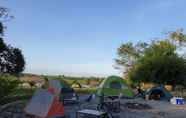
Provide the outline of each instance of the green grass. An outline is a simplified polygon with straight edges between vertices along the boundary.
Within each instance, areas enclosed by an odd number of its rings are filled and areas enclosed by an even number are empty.
[[[96,82],[95,81],[99,83],[101,83],[101,81],[105,78],[97,77],[80,77],[66,76],[45,76],[45,78],[50,79],[48,80],[53,79],[64,80],[65,81],[70,85],[71,85],[75,82],[73,81],[76,81],[81,84],[84,85],[86,85],[90,82],[94,82],[92,81]]]
[[[97,88],[77,88],[74,90],[78,93],[83,94],[92,93],[96,93],[97,92]]]

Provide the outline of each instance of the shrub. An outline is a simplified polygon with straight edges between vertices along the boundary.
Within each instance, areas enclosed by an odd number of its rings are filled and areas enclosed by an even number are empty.
[[[35,87],[36,83],[34,81],[30,81],[28,82],[31,88]]]
[[[5,97],[6,97],[11,94],[14,90],[18,88],[20,82],[19,81],[16,77],[8,75],[9,74],[1,74],[0,77],[0,100],[1,100]]]

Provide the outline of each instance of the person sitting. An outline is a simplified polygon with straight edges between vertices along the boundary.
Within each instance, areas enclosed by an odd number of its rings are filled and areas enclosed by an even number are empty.
[[[142,88],[138,86],[137,89],[137,93],[135,97],[144,97],[144,95],[145,91],[141,89]]]

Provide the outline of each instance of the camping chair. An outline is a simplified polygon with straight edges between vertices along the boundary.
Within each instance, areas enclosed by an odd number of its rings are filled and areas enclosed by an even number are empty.
[[[100,96],[100,104],[98,104],[98,110],[103,111],[107,113],[107,117],[105,118],[120,118],[119,114],[118,114],[120,110],[120,96],[113,96],[111,97],[110,95],[110,97],[114,99],[110,100],[109,96],[106,96],[102,95],[104,96]]]
[[[97,106],[100,102],[99,101],[99,97],[94,94],[90,94],[87,98],[84,99],[79,102],[80,106],[80,109],[90,109],[97,110]]]
[[[106,111],[110,113],[111,112],[117,113],[120,112],[120,98],[121,100],[120,96],[100,96],[100,101],[101,99],[99,106],[98,104],[98,109],[101,110]]]
[[[105,112],[106,114],[105,118],[119,118],[119,117],[115,115],[117,114],[114,114],[107,109],[109,106],[105,106],[104,103],[104,95],[99,95],[101,96],[95,95],[94,97],[94,94],[89,95],[86,99],[85,99],[81,101],[80,102],[80,109],[78,110],[88,110],[86,109],[90,110],[94,110],[102,112]]]

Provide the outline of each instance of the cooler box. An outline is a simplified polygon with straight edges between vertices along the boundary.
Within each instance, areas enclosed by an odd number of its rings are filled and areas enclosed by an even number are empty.
[[[170,102],[173,104],[178,105],[183,105],[184,103],[184,98],[178,97],[173,97]]]
[[[176,104],[181,105],[185,104],[184,103],[184,99],[182,98],[177,98],[176,100]]]

